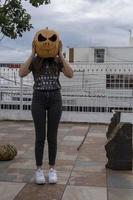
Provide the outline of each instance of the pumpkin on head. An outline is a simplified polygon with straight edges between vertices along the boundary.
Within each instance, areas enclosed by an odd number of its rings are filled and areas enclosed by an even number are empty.
[[[50,30],[47,28],[43,29],[42,29],[37,32],[35,36],[33,41],[34,43],[36,52],[39,57],[48,58],[52,57],[56,57],[59,51],[59,43],[60,41],[59,36],[57,32],[53,30]]]

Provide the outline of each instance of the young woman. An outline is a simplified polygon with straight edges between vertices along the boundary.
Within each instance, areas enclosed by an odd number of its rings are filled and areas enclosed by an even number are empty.
[[[49,160],[49,168],[48,179],[49,183],[57,183],[57,174],[55,168],[55,164],[57,149],[57,138],[58,126],[60,121],[62,110],[62,100],[60,91],[61,87],[59,80],[60,71],[67,77],[72,79],[73,75],[73,71],[68,62],[64,58],[62,52],[62,42],[60,41],[59,49],[59,53],[57,57],[53,58],[39,58],[36,54],[34,43],[32,45],[32,52],[30,56],[25,63],[20,66],[19,73],[19,77],[24,77],[28,75],[32,71],[34,79],[33,93],[32,106],[31,110],[35,128],[35,156],[37,169],[35,175],[35,182],[38,184],[45,184],[45,178],[42,166],[43,164],[43,156],[45,139],[47,134]],[[46,132],[46,124],[47,126],[47,133]],[[46,117],[47,119],[47,125],[46,122]]]

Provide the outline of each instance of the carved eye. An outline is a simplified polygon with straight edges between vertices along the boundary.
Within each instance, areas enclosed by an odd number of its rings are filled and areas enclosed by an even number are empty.
[[[55,34],[49,38],[50,41],[55,42],[57,39],[57,35]]]
[[[46,38],[40,34],[39,33],[38,40],[38,41],[43,42],[41,41],[46,41],[48,39]]]

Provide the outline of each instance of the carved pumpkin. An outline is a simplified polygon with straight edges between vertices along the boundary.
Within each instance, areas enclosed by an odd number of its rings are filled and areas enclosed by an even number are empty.
[[[60,41],[58,33],[53,30],[48,30],[50,29],[47,28],[43,29],[37,32],[35,36],[33,41],[35,46],[36,52],[39,57],[47,58],[52,57],[56,57],[57,53],[58,55],[59,47],[59,41]]]

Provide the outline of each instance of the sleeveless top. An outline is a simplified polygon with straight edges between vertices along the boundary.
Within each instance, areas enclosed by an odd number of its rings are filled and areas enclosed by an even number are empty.
[[[59,58],[41,58],[37,56],[33,58],[31,63],[29,67],[29,70],[33,72],[32,73],[34,78],[34,84],[33,88],[34,90],[45,91],[51,91],[59,89],[61,89],[61,86],[59,80],[60,71],[61,72],[63,67],[63,63],[61,62]]]

